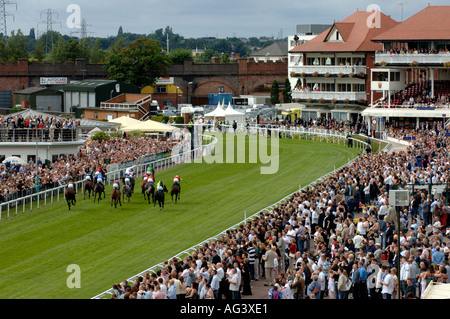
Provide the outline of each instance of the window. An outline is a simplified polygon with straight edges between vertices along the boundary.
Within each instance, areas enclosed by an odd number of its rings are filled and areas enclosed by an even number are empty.
[[[94,114],[94,119],[98,119],[98,114],[96,111]]]
[[[347,83],[342,83],[338,84],[338,92],[351,92],[351,84]]]
[[[390,72],[390,80],[393,81],[399,82],[400,80],[400,72]]]
[[[161,85],[159,85],[155,87],[155,93],[167,93],[167,86]]]
[[[222,86],[218,87],[218,93],[224,93],[224,88],[225,87]]]

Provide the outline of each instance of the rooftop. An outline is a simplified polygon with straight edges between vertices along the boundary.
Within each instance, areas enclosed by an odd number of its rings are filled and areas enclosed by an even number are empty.
[[[273,57],[274,56],[286,56],[287,58],[288,52],[288,42],[284,40],[276,40],[270,45],[264,48],[251,53],[250,56],[261,56],[265,57],[268,54]]]
[[[117,83],[117,81],[113,80],[83,80],[81,81],[73,82],[63,87],[63,90],[68,91],[78,90],[81,89],[85,90],[87,89],[94,90],[99,87],[106,85]]]
[[[417,13],[406,20],[387,30],[376,36],[371,40],[375,41],[414,41],[450,40],[450,5],[434,6],[429,5]]]
[[[372,27],[369,22],[373,19],[373,11],[357,11],[340,22],[335,22],[332,26],[317,36],[313,39],[290,50],[291,53],[300,52],[370,52],[382,49],[382,44],[371,42],[371,39],[388,30],[397,25],[399,23],[386,15],[380,12],[379,17],[379,27]],[[329,39],[329,35],[333,32],[338,32],[343,40],[337,41]]]

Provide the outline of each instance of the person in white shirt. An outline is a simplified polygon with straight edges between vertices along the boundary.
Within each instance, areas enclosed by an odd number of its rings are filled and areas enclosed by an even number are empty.
[[[394,279],[388,267],[385,267],[384,272],[384,279],[383,276],[380,282],[382,284],[382,288],[381,292],[385,300],[386,299],[392,299],[392,296],[394,288]]]
[[[292,282],[293,281],[288,281],[290,282],[286,282],[286,283],[281,289],[282,295],[282,299],[294,299],[293,295],[293,291],[291,286]]]
[[[356,234],[356,235],[353,239],[355,249],[360,249],[363,243],[364,238],[359,232],[359,230]]]

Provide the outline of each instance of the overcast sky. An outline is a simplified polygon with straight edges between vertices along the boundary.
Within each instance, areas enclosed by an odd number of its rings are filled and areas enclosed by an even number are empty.
[[[120,25],[127,32],[149,34],[158,29],[170,26],[174,32],[186,38],[208,37],[209,36],[221,38],[232,37],[249,37],[272,36],[276,38],[295,34],[297,24],[331,24],[344,19],[357,10],[366,10],[370,4],[377,4],[383,13],[389,15],[397,21],[401,21],[402,6],[399,5],[400,1],[384,0],[375,1],[353,0],[287,0],[283,1],[269,0],[106,0],[9,0],[17,3],[17,11],[15,5],[7,5],[7,12],[14,15],[7,18],[7,30],[9,35],[12,30],[21,29],[26,36],[33,27],[39,32],[46,32],[47,9],[53,10],[54,30],[66,35],[78,30],[68,28],[67,21],[73,12],[66,12],[69,4],[76,4],[80,8],[81,18],[86,19],[89,35],[95,37],[104,37],[116,35]],[[433,5],[448,5],[450,0],[408,0],[403,2],[403,16],[404,20],[421,10],[429,3]]]

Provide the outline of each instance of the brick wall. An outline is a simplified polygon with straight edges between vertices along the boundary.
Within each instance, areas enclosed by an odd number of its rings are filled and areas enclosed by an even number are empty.
[[[270,94],[271,83],[275,80],[282,85],[288,76],[288,62],[286,58],[280,61],[256,62],[252,59],[241,59],[238,61],[239,65],[239,94],[243,95],[254,94]]]

